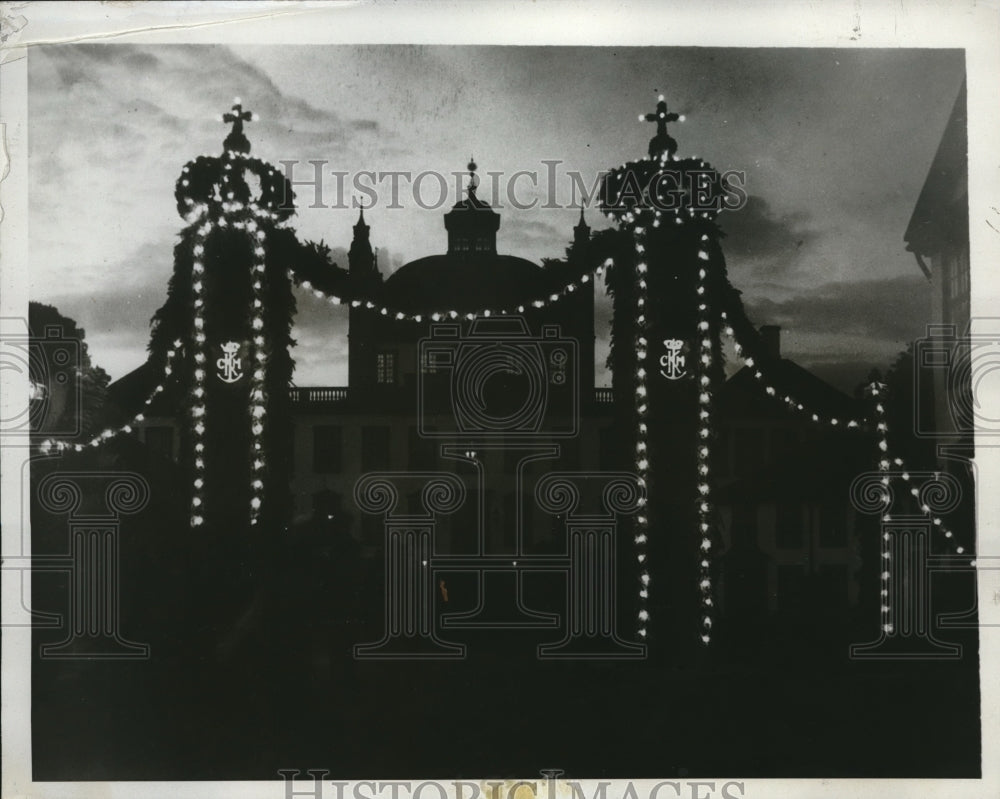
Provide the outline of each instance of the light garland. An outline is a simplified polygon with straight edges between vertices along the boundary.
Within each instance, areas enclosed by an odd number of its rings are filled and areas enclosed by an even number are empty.
[[[883,632],[891,634],[894,630],[891,600],[891,575],[890,564],[891,556],[890,545],[891,537],[889,531],[883,531],[880,548],[882,561],[880,576],[880,599],[881,627]],[[876,419],[876,430],[878,434],[879,470],[883,474],[879,481],[885,488],[883,499],[887,509],[891,501],[890,486],[890,465],[888,453],[888,428],[884,406],[880,397],[875,403]],[[885,386],[873,381],[867,388],[873,397],[878,397]],[[882,519],[883,523],[890,522],[890,517],[887,512]]]
[[[852,418],[844,419],[819,413],[807,407],[800,401],[791,395],[780,393],[773,382],[766,376],[763,370],[753,357],[744,354],[744,347],[737,338],[733,327],[729,324],[726,312],[722,311],[719,316],[724,324],[723,329],[726,335],[733,343],[736,355],[751,372],[756,381],[761,383],[767,395],[779,399],[791,409],[809,416],[815,423],[849,429],[861,429],[865,421]]]
[[[317,299],[326,301],[333,306],[343,305],[372,311],[386,317],[390,316],[397,321],[406,321],[421,322],[425,320],[438,321],[454,320],[460,318],[472,320],[478,317],[484,317],[522,314],[531,309],[541,309],[553,304],[574,293],[597,277],[601,276],[612,263],[612,258],[607,258],[604,262],[574,281],[568,283],[547,296],[509,308],[483,308],[475,311],[461,312],[454,309],[415,313],[404,311],[394,307],[380,304],[371,298],[355,297],[350,298],[320,289],[307,280],[303,280],[299,285]],[[288,279],[295,280],[294,270],[290,268],[287,272]]]
[[[713,601],[709,554],[712,548],[710,532],[712,511],[709,471],[711,431],[712,393],[710,371],[713,359],[708,306],[705,285],[707,274],[706,266],[699,263],[697,285],[698,316],[697,335],[699,342],[699,356],[696,363],[695,375],[698,381],[697,389],[699,397],[699,440],[697,444],[698,467],[698,481],[697,512],[700,536],[699,587],[701,591],[702,623],[701,641],[707,646],[711,639]],[[700,249],[698,255],[700,261],[709,261],[709,255],[705,249]],[[708,235],[702,235],[702,248],[709,240]]]
[[[197,229],[192,246],[193,340],[194,379],[190,391],[190,405],[193,457],[195,475],[192,486],[191,511],[190,523],[193,528],[204,524],[205,446],[204,439],[207,421],[205,399],[206,357],[206,336],[204,332],[204,315],[205,301],[203,253],[206,240],[213,229],[213,224],[207,220]]]
[[[252,251],[251,281],[250,344],[247,348],[250,358],[248,417],[251,432],[249,520],[252,526],[259,522],[265,488],[266,453],[263,443],[267,414],[266,379],[268,360],[264,330],[264,285],[266,258],[264,226],[281,227],[289,225],[294,209],[289,201],[293,196],[290,183],[272,166],[248,155],[250,146],[243,133],[243,122],[257,117],[244,109],[237,97],[231,113],[223,114],[222,121],[234,124],[221,157],[205,155],[184,166],[176,190],[179,211],[191,226],[199,224],[193,242],[192,281],[193,293],[194,375],[190,397],[194,468],[191,505],[191,526],[203,526],[205,501],[206,361],[204,266],[202,259],[206,240],[213,230],[229,228],[244,231]],[[251,199],[244,175],[249,172],[260,180],[260,195]]]
[[[104,443],[122,434],[132,434],[138,431],[135,425],[145,421],[145,412],[138,412],[129,421],[117,428],[108,428],[85,443],[72,443],[65,441],[53,439],[47,439],[39,443],[39,450],[42,454],[61,453],[69,451],[80,452],[89,447],[98,447]],[[172,348],[167,351],[163,377],[144,402],[144,407],[150,406],[158,395],[164,391],[167,381],[173,371],[173,365],[182,343],[179,339],[174,341]]]
[[[247,348],[251,354],[248,416],[251,429],[251,464],[249,514],[251,526],[258,523],[264,498],[264,472],[266,464],[263,442],[267,413],[265,380],[267,365],[264,334],[263,299],[266,250],[266,234],[257,220],[274,225],[275,216],[270,212],[254,203],[223,202],[221,214],[215,218],[207,218],[197,231],[193,247],[194,260],[192,264],[194,347],[195,370],[191,393],[191,422],[195,475],[192,486],[191,525],[197,527],[204,524],[205,486],[205,455],[206,408],[204,402],[207,358],[205,349],[206,339],[204,332],[204,266],[201,260],[207,238],[213,229],[230,227],[245,231],[253,253],[253,263],[251,268],[252,286],[251,330],[252,346]],[[203,205],[196,209],[196,221],[207,216],[207,207]],[[234,160],[240,160],[241,154],[233,153]]]
[[[891,480],[897,476],[889,469],[894,465],[902,470],[898,477],[905,483],[910,483],[911,477],[903,458],[890,455],[888,441],[888,427],[885,408],[880,395],[885,392],[885,384],[874,382],[867,387],[873,397],[879,397],[875,404],[879,437],[878,445],[879,453],[879,471],[884,473],[879,482],[886,488],[885,500],[887,507],[890,500],[889,488]],[[953,531],[945,525],[942,518],[934,514],[927,503],[919,503],[920,490],[912,485],[908,493],[913,497],[923,516],[929,520],[934,528],[940,531],[948,546],[956,554],[961,555],[965,554],[965,547],[956,543]],[[892,520],[890,514],[885,514],[881,520],[887,523]]]
[[[676,144],[666,131],[666,122],[683,121],[683,117],[668,113],[664,97],[660,94],[656,112],[639,116],[640,121],[657,122],[658,135],[650,142],[650,154],[634,164],[622,164],[618,172],[618,189],[606,182],[605,213],[608,218],[632,232],[636,259],[635,286],[635,366],[636,440],[635,465],[641,486],[645,487],[650,471],[650,462],[647,418],[649,409],[646,363],[649,349],[647,312],[648,292],[647,227],[658,228],[672,219],[674,225],[711,219],[715,213],[697,212],[691,207],[673,209],[672,214],[659,206],[662,179],[667,173],[668,165],[679,165],[682,171],[696,163],[699,170],[712,169],[699,158],[680,160],[674,154]],[[709,474],[711,402],[710,367],[712,362],[711,341],[705,282],[708,253],[703,248],[699,252],[697,291],[699,298],[699,360],[696,370],[699,379],[698,512],[700,543],[698,583],[701,593],[701,641],[707,645],[711,640],[713,598],[710,573],[711,527],[711,508]],[[647,638],[649,584],[651,580],[647,564],[648,518],[644,499],[640,504],[635,540],[640,568],[639,613],[639,637]],[[647,185],[630,209],[621,205],[627,188],[631,188],[628,176],[634,177],[638,171],[648,175]],[[708,235],[701,235],[702,242],[708,241]]]
[[[645,228],[634,227],[634,242],[637,256],[635,283],[636,309],[636,329],[635,340],[636,362],[635,382],[636,386],[636,445],[635,464],[639,477],[638,482],[641,488],[646,488],[650,468],[648,446],[648,426],[646,422],[648,411],[647,371],[645,367],[648,354],[646,307],[648,295],[647,275],[648,267],[643,254],[645,250]],[[638,499],[639,511],[636,520],[636,533],[634,539],[637,551],[636,557],[639,567],[639,588],[638,635],[645,640],[647,636],[647,624],[649,620],[649,585],[651,581],[647,563],[648,525],[645,496]]]
[[[252,293],[253,303],[251,327],[253,339],[250,388],[250,418],[252,441],[251,462],[253,467],[251,476],[250,523],[254,525],[258,524],[264,493],[263,471],[265,464],[262,442],[266,420],[265,387],[265,376],[267,361],[265,349],[263,310],[263,284],[266,252],[265,247],[266,233],[251,219],[244,223],[254,254]]]

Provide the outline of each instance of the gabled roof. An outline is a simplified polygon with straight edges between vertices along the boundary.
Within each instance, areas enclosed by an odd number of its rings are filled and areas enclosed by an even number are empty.
[[[775,397],[765,394],[765,384],[754,376],[755,369],[744,367],[732,376],[724,385],[718,396],[719,410],[731,417],[760,417],[773,418],[790,414],[805,419],[810,417],[788,409],[783,400],[786,395],[792,397],[806,408],[824,417],[830,417],[846,420],[857,417],[863,412],[858,401],[843,393],[793,361],[782,358],[762,364],[762,370],[777,392]]]
[[[963,82],[951,114],[904,236],[908,251],[929,256],[937,253],[948,243],[961,243],[967,239],[968,149],[966,86]]]
[[[149,360],[109,385],[107,391],[108,404],[114,408],[116,414],[120,416],[122,423],[141,412],[148,416],[173,416],[176,406],[176,398],[171,397],[172,392],[168,390],[159,394],[149,406],[145,406],[145,402],[152,394],[158,384],[159,376]]]

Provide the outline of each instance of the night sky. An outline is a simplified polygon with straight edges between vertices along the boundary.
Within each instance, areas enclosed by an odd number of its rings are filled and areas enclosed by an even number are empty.
[[[518,199],[569,205],[573,170],[590,186],[599,172],[644,154],[653,126],[637,122],[638,113],[652,110],[660,91],[686,122],[670,126],[681,156],[698,155],[719,169],[745,170],[749,202],[744,210],[720,216],[731,281],[741,289],[754,322],[783,325],[783,353],[848,391],[875,365],[884,369],[929,320],[929,286],[903,242],[903,234],[966,71],[961,50],[377,46],[77,45],[35,47],[29,53],[30,298],[55,305],[85,328],[92,359],[117,379],[144,361],[150,317],[164,299],[177,234],[184,224],[175,211],[174,184],[185,162],[202,153],[218,154],[227,129],[218,118],[237,95],[262,118],[246,126],[255,156],[273,162],[297,160],[295,179],[312,177],[311,159],[347,175],[348,196],[339,198],[335,178],[325,179],[323,203],[351,202],[350,182],[359,170],[453,173],[474,156],[485,179],[479,196],[490,197],[487,172],[537,171],[537,191],[523,177],[517,184]],[[398,208],[389,208],[383,180],[380,201],[366,213],[384,274],[415,258],[445,251],[444,207],[430,210],[417,206],[405,181]],[[346,384],[346,313],[299,293],[295,356],[297,385]],[[498,250],[534,260],[563,256],[579,212],[572,207],[522,209],[503,207]],[[356,208],[308,208],[315,200],[312,189],[300,187],[296,227],[301,239],[324,239],[344,267]],[[609,310],[603,291],[597,312],[599,345],[606,346]],[[592,208],[586,218],[595,229],[609,224]],[[544,161],[560,160],[553,188]],[[437,199],[437,183],[427,180],[424,199]],[[458,200],[452,176],[446,206]]]

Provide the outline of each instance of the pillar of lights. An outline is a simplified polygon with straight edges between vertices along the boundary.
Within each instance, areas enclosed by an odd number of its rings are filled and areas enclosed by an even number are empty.
[[[615,300],[612,364],[617,396],[634,398],[634,468],[651,497],[636,518],[635,546],[638,565],[638,636],[652,640],[670,628],[682,633],[693,628],[690,619],[674,619],[672,624],[655,620],[649,595],[653,587],[657,611],[668,605],[683,614],[692,609],[697,615],[697,639],[710,644],[713,619],[712,551],[715,532],[711,482],[712,398],[715,386],[723,376],[719,354],[718,306],[711,297],[722,264],[714,220],[725,188],[723,178],[702,159],[676,157],[677,144],[667,131],[667,124],[684,120],[669,110],[662,94],[655,110],[638,118],[657,125],[647,156],[611,170],[601,185],[601,210],[618,225],[629,243],[609,267],[608,286]]]
[[[287,493],[287,475],[276,465],[275,450],[288,444],[288,413],[273,413],[273,400],[285,396],[291,376],[291,360],[287,351],[294,302],[286,259],[271,256],[269,249],[273,236],[293,213],[291,185],[274,167],[249,156],[250,145],[243,131],[243,123],[255,118],[237,100],[222,120],[231,126],[221,157],[202,156],[184,166],[176,188],[178,210],[189,224],[175,252],[175,274],[166,305],[157,312],[157,325],[181,332],[175,349],[183,349],[185,373],[180,380],[186,393],[186,422],[181,453],[190,465],[190,525],[238,529],[244,524],[258,525],[270,507],[280,516],[284,511],[271,495]],[[246,175],[251,174],[259,181],[259,193],[252,192]],[[157,352],[156,326],[150,350]]]

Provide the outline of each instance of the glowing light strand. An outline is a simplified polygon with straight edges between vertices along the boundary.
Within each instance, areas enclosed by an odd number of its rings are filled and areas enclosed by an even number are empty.
[[[700,640],[706,645],[710,644],[713,621],[713,603],[711,572],[711,534],[712,506],[709,468],[711,439],[712,389],[710,372],[713,360],[708,302],[706,288],[708,252],[704,248],[709,236],[702,235],[702,249],[698,252],[699,259],[698,272],[696,284],[698,311],[697,335],[699,343],[699,353],[695,370],[699,402],[699,439],[697,443],[697,513],[700,537],[699,562],[699,587],[701,594],[702,611]]]
[[[601,276],[612,263],[612,259],[608,258],[590,272],[583,274],[579,279],[568,283],[546,297],[523,303],[510,308],[485,308],[469,312],[461,312],[453,309],[416,313],[407,312],[391,306],[378,303],[371,298],[355,297],[349,299],[343,296],[316,287],[307,279],[298,284],[317,299],[335,306],[343,305],[372,311],[384,316],[391,316],[398,321],[445,321],[461,318],[472,320],[481,316],[488,317],[524,313],[528,310],[544,308],[571,295],[597,277]],[[286,272],[290,280],[295,280],[294,271],[290,269]]]
[[[80,452],[89,447],[95,448],[120,435],[137,433],[137,426],[145,421],[145,412],[138,412],[129,421],[117,428],[108,428],[84,443],[75,443],[54,439],[46,439],[39,443],[39,450],[42,454],[61,453],[71,451]],[[174,341],[173,346],[167,351],[163,377],[143,403],[147,409],[154,401],[156,397],[164,391],[169,378],[173,373],[173,367],[182,343],[179,339]]]
[[[735,353],[740,360],[750,369],[753,376],[764,388],[765,393],[769,396],[780,399],[792,410],[808,415],[815,423],[848,429],[862,429],[867,421],[852,418],[844,419],[819,413],[807,407],[802,402],[791,395],[779,392],[775,385],[765,374],[761,365],[751,356],[744,354],[745,349],[738,339],[733,328],[728,322],[728,318],[724,310],[719,314],[724,325],[723,329],[727,337],[733,342]]]
[[[900,479],[907,484],[911,484],[911,475],[907,469],[903,458],[891,455],[889,451],[887,415],[882,399],[887,387],[877,381],[868,385],[868,392],[876,399],[875,410],[877,419],[879,471],[883,473],[880,481],[886,490],[883,498],[887,508],[891,500],[890,484],[893,479]],[[959,555],[966,554],[965,547],[957,543],[953,531],[945,525],[943,519],[935,514],[926,502],[920,502],[920,491],[916,486],[910,485],[909,492],[923,516],[931,522],[933,528],[939,530],[950,550]],[[891,517],[887,512],[881,519],[886,523],[892,521]],[[890,470],[894,466],[901,470],[901,474],[897,475]],[[883,534],[886,539],[889,534]]]
[[[207,420],[206,416],[205,391],[207,357],[204,327],[205,292],[204,283],[205,272],[203,259],[205,243],[214,226],[211,222],[206,220],[197,229],[193,240],[192,281],[193,307],[192,311],[193,339],[192,357],[194,367],[189,399],[194,467],[190,514],[191,527],[201,527],[204,523],[205,487],[205,433]]]
[[[645,249],[645,231],[643,227],[635,227],[633,232],[637,257],[635,281],[636,323],[635,343],[636,361],[635,381],[636,433],[636,445],[635,462],[640,488],[646,489],[650,468],[648,445],[648,399],[646,363],[648,356],[647,322],[646,318],[648,293],[647,279],[648,266],[643,254]],[[647,562],[648,552],[647,547],[649,529],[645,495],[638,500],[639,508],[636,520],[636,532],[634,540],[639,571],[639,586],[638,635],[644,639],[648,637],[649,607],[649,585],[651,581]]]
[[[252,269],[252,293],[251,334],[253,338],[250,384],[250,417],[252,450],[250,454],[252,467],[251,479],[250,520],[251,525],[257,525],[264,497],[263,471],[266,465],[263,446],[263,437],[266,423],[265,380],[267,365],[267,354],[265,348],[263,309],[263,281],[265,277],[266,235],[251,218],[244,223],[254,251],[254,263]]]
[[[880,600],[881,628],[883,632],[891,634],[894,630],[891,600],[891,571],[890,532],[883,531],[880,547],[880,553],[882,559],[880,577]],[[880,398],[875,403],[879,470],[882,474],[879,481],[884,488],[883,501],[887,510],[891,500],[890,487],[891,477],[888,450],[888,428],[883,404]],[[867,387],[873,397],[879,397],[880,391],[885,388],[874,382]],[[887,512],[882,518],[883,523],[892,520]]]

